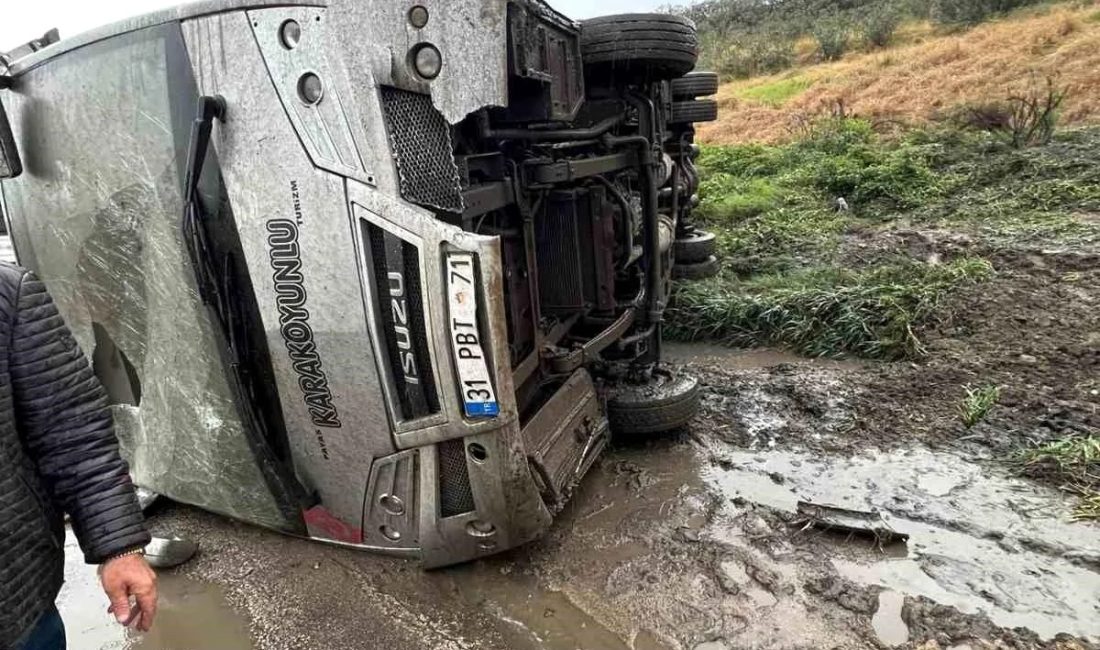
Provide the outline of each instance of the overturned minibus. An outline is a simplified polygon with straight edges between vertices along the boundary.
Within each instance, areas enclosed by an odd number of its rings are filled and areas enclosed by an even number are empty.
[[[678,16],[633,13],[574,23],[540,0],[213,0],[131,19],[61,41],[52,33],[0,58],[0,202],[20,263],[43,277],[108,391],[122,444],[137,483],[170,498],[285,533],[447,565],[515,547],[543,533],[607,444],[611,432],[642,434],[681,428],[698,410],[697,382],[661,365],[661,322],[673,278],[698,279],[715,273],[714,238],[690,223],[698,186],[694,123],[716,119],[716,75],[694,72],[698,44],[694,25]]]

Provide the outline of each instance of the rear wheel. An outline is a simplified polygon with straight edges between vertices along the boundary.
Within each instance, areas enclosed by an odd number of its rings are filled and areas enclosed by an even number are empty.
[[[718,93],[719,83],[718,73],[702,71],[690,73],[682,77],[671,81],[671,91],[674,98],[678,99],[691,99],[710,96]]]
[[[672,276],[674,280],[681,281],[695,281],[707,279],[717,275],[720,267],[717,257],[713,255],[703,262],[686,264],[676,263],[672,270]]]
[[[615,389],[608,401],[608,416],[613,431],[620,436],[640,435],[666,432],[681,428],[689,423],[699,411],[699,382],[693,377],[661,370],[655,372],[650,383],[638,385],[625,385]]]
[[[674,244],[675,257],[677,264],[689,264],[705,262],[716,253],[716,236],[712,233],[701,230],[694,229],[685,235],[677,239]]]
[[[716,101],[711,99],[694,100],[673,102],[670,123],[698,123],[715,121],[718,117],[718,106]]]
[[[693,69],[698,57],[698,37],[694,24],[686,18],[663,14],[621,14],[590,19],[582,23],[582,55],[588,74],[597,76],[601,81],[634,81],[640,79],[655,81],[681,77]]]

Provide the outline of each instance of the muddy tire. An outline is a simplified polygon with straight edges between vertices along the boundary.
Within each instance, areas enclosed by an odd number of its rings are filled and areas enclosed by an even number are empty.
[[[690,73],[680,78],[671,81],[671,91],[674,98],[678,100],[712,96],[718,92],[719,84],[719,77],[717,73],[700,71]]]
[[[581,34],[583,59],[587,75],[600,82],[648,80],[657,81],[682,77],[694,68],[698,57],[699,42],[694,23],[686,18],[663,14],[621,14],[590,19],[582,22]]]
[[[609,422],[615,435],[622,437],[668,432],[684,427],[695,417],[699,410],[700,392],[698,380],[690,376],[657,370],[651,383],[640,385],[625,385],[614,390],[607,404]]]
[[[702,230],[694,230],[688,234],[674,241],[675,258],[678,264],[694,264],[706,262],[716,253],[716,235]]]
[[[718,119],[718,106],[715,100],[708,99],[673,102],[670,121],[677,124],[711,122]]]
[[[672,278],[677,281],[698,281],[714,277],[718,274],[720,267],[718,259],[714,256],[710,256],[707,260],[699,263],[687,264],[676,263],[673,267],[672,272]]]

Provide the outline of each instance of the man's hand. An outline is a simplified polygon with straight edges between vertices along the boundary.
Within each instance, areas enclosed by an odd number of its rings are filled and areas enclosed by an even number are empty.
[[[157,607],[157,576],[142,555],[127,555],[110,560],[99,569],[100,577],[103,588],[111,603],[109,611],[113,613],[119,623],[127,627],[135,623],[138,630],[145,632],[151,630]],[[130,601],[131,596],[136,600],[136,607],[132,607]]]

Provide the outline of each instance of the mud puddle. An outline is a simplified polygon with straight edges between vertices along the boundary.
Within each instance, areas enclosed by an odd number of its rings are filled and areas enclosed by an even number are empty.
[[[881,641],[891,646],[909,634],[900,624],[900,595],[921,596],[965,613],[982,614],[1004,628],[1024,627],[1049,640],[1061,632],[1100,640],[1100,529],[1091,524],[1070,523],[1068,502],[1062,494],[990,470],[951,454],[918,449],[889,453],[871,452],[849,458],[831,458],[803,452],[748,453],[723,449],[712,456],[713,465],[704,472],[707,482],[735,504],[759,504],[792,514],[799,500],[883,513],[894,530],[910,535],[906,557],[889,557],[865,541],[862,545],[807,529],[799,534],[816,535],[834,554],[829,561],[840,575],[859,584],[883,588],[898,595],[881,596],[874,627]],[[861,546],[865,552],[849,552]]]
[[[894,591],[885,591],[879,594],[878,608],[872,619],[872,625],[878,639],[887,646],[896,646],[906,643],[909,639],[909,628],[902,618],[904,602],[904,595]]]
[[[528,639],[536,648],[582,648],[586,650],[632,650],[621,638],[572,601],[565,593],[543,587],[534,579],[504,574],[501,580],[488,580],[458,568],[454,573],[459,592],[467,602],[484,608]]]
[[[437,574],[465,604],[483,609],[515,631],[524,644],[511,646],[552,650],[671,650],[683,647],[659,632],[661,622],[627,614],[617,601],[623,595],[647,602],[651,596],[618,587],[616,573],[629,566],[649,566],[655,556],[652,535],[672,537],[702,528],[706,521],[694,507],[684,512],[681,505],[695,502],[691,493],[704,490],[697,474],[697,456],[689,446],[670,447],[661,464],[650,462],[657,459],[630,449],[607,458],[591,472],[578,493],[589,496],[575,499],[566,507],[548,538],[524,552],[448,569]],[[651,576],[646,583],[657,582],[659,576]]]
[[[192,650],[216,648],[220,650],[250,650],[255,646],[250,638],[248,623],[227,604],[223,590],[215,585],[194,581],[169,572],[158,573],[158,581],[160,597],[155,627],[150,633],[143,635],[122,629],[106,611],[108,602],[100,587],[95,568],[87,565],[70,530],[66,542],[65,582],[58,600],[58,607],[65,622],[68,647],[83,650]]]
[[[823,368],[857,368],[866,367],[867,363],[860,361],[825,359],[813,359],[783,350],[769,348],[735,349],[716,344],[699,343],[664,342],[661,347],[664,358],[673,363],[719,366],[726,370],[745,370],[771,368],[785,365],[804,366],[811,366]]]
[[[967,614],[984,615],[1000,628],[1024,627],[1047,639],[1061,633],[1100,639],[1100,539],[1094,526],[1069,523],[1065,496],[1004,475],[950,453],[915,450],[889,453],[869,452],[852,457],[788,450],[747,451],[698,431],[689,438],[618,447],[592,472],[547,539],[520,553],[446,571],[448,587],[466,603],[502,621],[525,642],[511,647],[548,649],[717,650],[732,648],[811,647],[893,647],[926,641],[945,614],[910,609],[918,596]],[[790,525],[799,499],[885,513],[892,527],[910,535],[910,541],[880,548],[870,541]],[[994,628],[961,626],[958,643],[973,638],[980,648]]]

